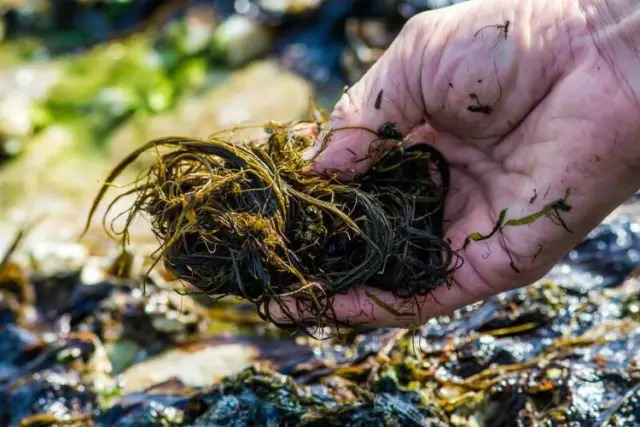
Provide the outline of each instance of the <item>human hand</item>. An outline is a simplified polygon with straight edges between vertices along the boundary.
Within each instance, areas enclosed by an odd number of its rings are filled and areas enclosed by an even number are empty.
[[[425,297],[403,300],[376,289],[357,286],[347,294],[334,296],[332,304],[337,320],[350,324],[411,327],[497,293],[529,284],[541,277],[573,246],[640,186],[640,8],[635,0],[476,0],[413,17],[380,61],[340,99],[333,112],[327,129],[356,125],[376,129],[382,122],[394,121],[410,143],[426,142],[439,150],[449,162],[452,184],[445,205],[445,235],[465,262],[454,274],[451,287],[442,287]],[[366,156],[372,142],[370,133],[358,130],[346,130],[335,133],[320,153],[314,153],[314,171],[339,170],[351,175],[363,173],[370,164],[352,161]],[[545,208],[551,201],[563,198],[568,190],[571,211],[560,214],[568,229],[545,217],[521,226],[507,227],[489,239],[462,246],[471,232],[490,233],[503,209],[507,209],[506,219],[521,218]],[[374,294],[387,305],[401,312],[414,311],[415,318],[397,317],[366,294]]]

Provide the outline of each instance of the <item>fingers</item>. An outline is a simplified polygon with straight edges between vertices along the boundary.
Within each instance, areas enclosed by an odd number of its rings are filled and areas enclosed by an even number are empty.
[[[306,323],[310,324],[317,323],[325,325],[339,324],[351,326],[364,325],[376,327],[399,327],[410,328],[419,326],[432,318],[450,314],[455,310],[466,305],[483,299],[495,292],[477,275],[471,266],[464,264],[455,273],[451,286],[442,285],[430,294],[411,298],[397,298],[392,293],[361,285],[355,286],[346,293],[333,296],[329,300],[330,311],[322,318],[300,307],[293,298],[283,298],[278,302],[272,301],[268,308],[270,316],[278,324]]]
[[[420,65],[425,44],[424,31],[426,15],[420,15],[407,23],[397,38],[383,56],[367,73],[360,81],[346,91],[336,105],[324,130],[328,140],[321,141],[308,153],[308,158],[315,157],[313,169],[318,172],[329,170],[337,170],[359,174],[365,171],[370,165],[371,150],[379,148],[375,145],[383,143],[375,133],[384,122],[392,122],[403,136],[424,119],[424,106],[420,84]],[[367,128],[369,131],[357,128]]]
[[[431,318],[447,314],[459,306],[453,302],[464,297],[455,286],[450,290],[445,287],[436,290],[433,294],[425,296],[418,296],[412,299],[398,299],[388,292],[360,285],[352,288],[345,294],[338,294],[331,298],[331,311],[322,319],[318,319],[311,313],[299,308],[291,298],[283,301],[293,318],[285,314],[280,306],[273,301],[270,306],[270,313],[276,323],[286,324],[297,323],[313,323],[318,320],[323,324],[331,325],[336,323],[350,326],[365,325],[375,327],[404,327],[409,328],[419,326]]]

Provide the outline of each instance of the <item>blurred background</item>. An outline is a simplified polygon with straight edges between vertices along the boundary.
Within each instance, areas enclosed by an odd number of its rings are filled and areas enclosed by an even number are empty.
[[[212,303],[202,296],[182,296],[189,289],[158,268],[143,285],[149,254],[157,245],[143,223],[125,255],[102,232],[99,212],[87,238],[77,240],[91,202],[110,169],[131,150],[152,138],[174,135],[201,137],[242,122],[286,121],[307,117],[311,100],[329,111],[345,86],[354,83],[380,57],[405,22],[416,13],[456,3],[445,0],[0,0],[0,425],[283,425],[387,425],[430,426],[637,425],[640,413],[640,230],[637,197],[619,208],[537,284],[491,298],[429,322],[413,332],[392,329],[345,331],[337,338],[321,342],[262,323],[251,307],[234,300]]]

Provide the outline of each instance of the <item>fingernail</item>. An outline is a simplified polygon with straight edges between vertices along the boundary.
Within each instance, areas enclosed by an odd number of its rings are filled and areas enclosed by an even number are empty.
[[[315,165],[313,161],[320,153],[321,147],[321,143],[316,141],[316,144],[303,152],[302,157],[306,161],[311,163],[302,168],[302,173],[307,174],[313,173]]]
[[[309,161],[315,158],[319,153],[321,149],[321,144],[320,142],[316,142],[313,146],[307,149],[303,152],[303,158],[305,161]]]

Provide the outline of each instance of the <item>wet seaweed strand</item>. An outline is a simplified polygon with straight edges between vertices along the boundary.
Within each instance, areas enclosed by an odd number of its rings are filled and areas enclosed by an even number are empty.
[[[448,185],[448,169],[444,158],[431,147],[422,144],[403,149],[399,141],[391,141],[393,148],[378,157],[372,169],[355,183],[344,184],[332,175],[306,175],[301,172],[308,163],[303,159],[302,152],[314,143],[313,138],[296,132],[304,122],[284,125],[270,122],[266,127],[268,138],[240,144],[233,143],[217,134],[206,140],[175,137],[153,140],[129,154],[111,171],[92,206],[87,226],[108,189],[121,173],[145,153],[156,153],[156,161],[132,187],[115,196],[108,206],[104,221],[108,234],[127,245],[128,229],[136,215],[143,213],[148,217],[160,245],[153,258],[160,260],[180,278],[190,282],[212,297],[236,295],[254,302],[263,318],[271,320],[268,303],[292,296],[299,308],[317,317],[332,318],[328,303],[331,296],[363,283],[405,297],[427,294],[437,287],[448,284],[452,273],[459,264],[459,258],[442,237],[442,207]],[[124,217],[124,227],[116,230],[111,213],[118,200],[133,194],[137,198],[130,208],[114,217]],[[377,141],[388,136],[371,131]],[[293,318],[288,308],[281,303],[284,312]]]

